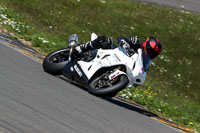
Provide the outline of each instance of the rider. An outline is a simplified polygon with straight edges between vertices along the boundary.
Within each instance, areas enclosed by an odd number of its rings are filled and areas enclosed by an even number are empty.
[[[139,48],[142,48],[144,52],[144,54],[150,57],[150,59],[153,59],[160,54],[162,47],[160,42],[157,38],[153,37],[148,37],[144,43],[142,45],[142,42],[136,37],[118,37],[117,39],[118,43],[126,52],[129,57],[133,55]],[[79,55],[84,52],[90,50],[102,48],[103,49],[111,49],[115,48],[115,46],[113,42],[109,37],[103,36],[99,36],[99,37],[92,41],[90,41],[86,43],[76,47],[75,49],[75,53]]]

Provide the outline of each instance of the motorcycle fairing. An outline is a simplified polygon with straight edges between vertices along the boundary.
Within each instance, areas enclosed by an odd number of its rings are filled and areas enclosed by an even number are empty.
[[[96,71],[104,67],[108,67],[120,65],[124,65],[125,63],[121,57],[120,59],[120,55],[116,55],[119,53],[115,52],[119,50],[117,49],[108,50],[99,49],[96,56],[92,61],[88,62],[82,61],[78,61],[78,63],[88,78],[89,79],[94,75]],[[125,55],[124,57],[124,54],[120,52],[124,58],[128,59],[129,58]]]
[[[134,59],[134,67],[131,71],[133,79],[133,85],[136,86],[137,86],[144,83],[147,73],[148,72],[144,71],[144,67],[143,56],[143,50],[141,48],[136,51],[138,52],[134,54],[130,57]],[[132,87],[132,85],[131,85],[127,87]]]
[[[68,62],[65,66],[64,70],[63,71],[63,75],[70,79],[82,84],[86,86],[88,85],[87,82],[88,84],[88,79],[87,77],[77,62]]]
[[[93,76],[99,69],[112,67],[113,66],[119,66],[121,65],[126,66],[126,72],[128,79],[129,77],[129,82],[128,87],[131,87],[133,84],[136,85],[142,84],[145,80],[146,74],[146,72],[144,72],[142,54],[142,49],[138,49],[137,53],[134,54],[130,57],[128,57],[120,48],[116,48],[114,49],[99,49],[96,56],[92,61],[88,62],[82,61],[78,61],[77,63],[85,74],[88,79],[90,80]]]

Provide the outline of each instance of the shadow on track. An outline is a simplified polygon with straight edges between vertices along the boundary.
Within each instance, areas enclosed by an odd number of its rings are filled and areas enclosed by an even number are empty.
[[[153,117],[158,117],[158,115],[147,110],[142,107],[142,106],[135,103],[132,103],[127,100],[126,99],[122,97],[117,95],[118,96],[112,97],[107,97],[109,96],[102,97],[98,97],[106,101],[114,104],[119,106],[130,110],[133,111],[137,112],[146,116]],[[81,86],[81,85],[69,80],[63,76],[56,76],[59,78],[65,81],[78,87],[79,88],[83,89],[83,90],[87,91],[87,88],[83,86]]]

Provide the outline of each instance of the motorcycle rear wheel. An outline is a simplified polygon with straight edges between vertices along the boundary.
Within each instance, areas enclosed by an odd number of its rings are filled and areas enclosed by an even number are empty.
[[[44,71],[53,75],[61,75],[63,70],[65,66],[68,62],[69,51],[71,51],[67,48],[62,48],[64,49],[60,49],[53,52],[47,55],[43,62],[43,67]]]
[[[112,97],[116,95],[116,94],[127,86],[129,82],[128,77],[125,75],[120,75],[116,78],[118,78],[115,82],[114,84],[111,84],[108,86],[99,87],[98,83],[100,79],[99,78],[100,76],[95,78],[89,83],[88,92],[94,95],[99,96],[110,96]]]

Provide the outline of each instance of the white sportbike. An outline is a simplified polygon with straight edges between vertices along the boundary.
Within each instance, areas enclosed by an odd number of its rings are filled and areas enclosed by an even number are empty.
[[[62,74],[66,77],[71,81],[75,82],[87,88],[88,92],[98,96],[114,96],[120,91],[125,88],[139,85],[144,83],[147,74],[147,70],[151,62],[149,56],[145,55],[142,49],[140,47],[132,56],[127,56],[127,54],[121,46],[117,47],[113,49],[99,49],[93,50],[83,53],[79,59],[73,59],[73,49],[79,44],[77,35],[73,33],[70,37],[68,45],[68,48],[59,49],[47,55],[44,60],[43,65],[44,71],[54,75]],[[91,33],[91,41],[97,38],[97,34]]]

